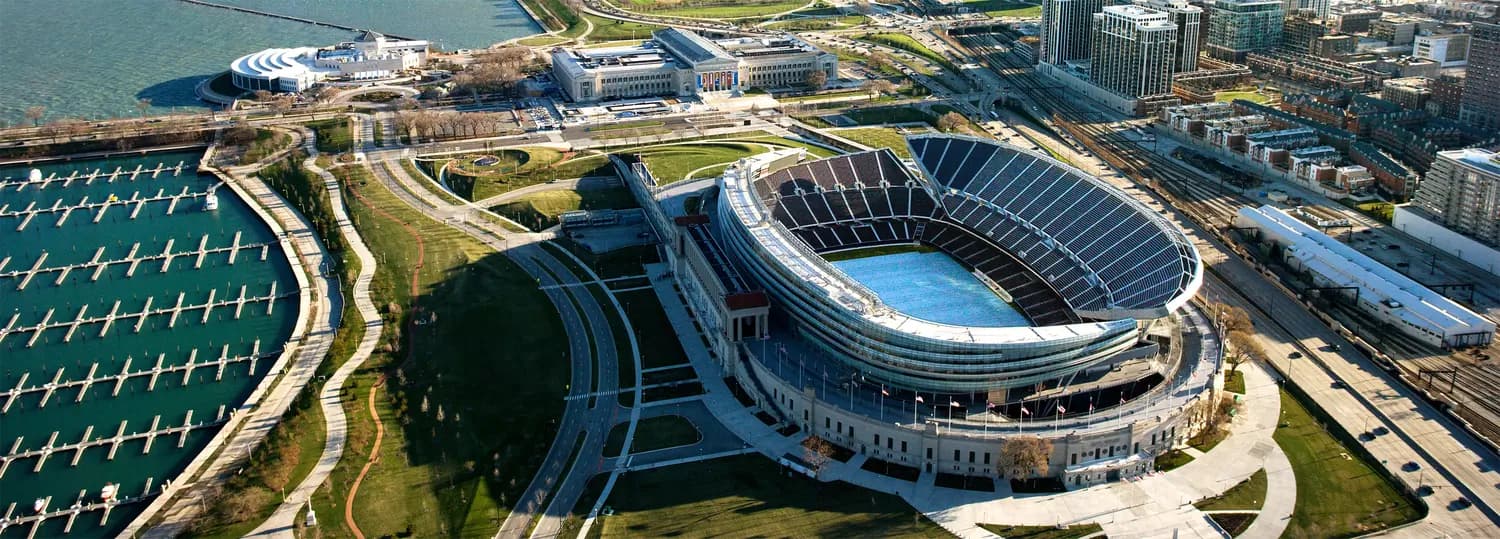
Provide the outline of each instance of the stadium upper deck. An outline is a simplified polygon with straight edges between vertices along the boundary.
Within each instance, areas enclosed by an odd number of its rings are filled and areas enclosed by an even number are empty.
[[[937,171],[936,181],[912,175],[889,151],[881,150],[812,161],[772,172],[764,169],[769,160],[745,160],[724,175],[719,211],[727,251],[773,295],[779,308],[798,321],[797,330],[831,355],[878,378],[905,388],[968,392],[1021,387],[1111,365],[1138,344],[1138,319],[1167,316],[1195,292],[1202,275],[1195,250],[1178,234],[1106,186],[1038,155],[985,141],[948,137],[913,137],[909,142],[925,169]],[[998,287],[1033,324],[1028,327],[963,327],[919,319],[883,304],[877,296],[822,259],[820,253],[880,245],[913,243],[935,246]],[[1016,167],[994,167],[988,180],[1027,184],[1027,189],[965,192],[953,179],[970,173],[963,159],[944,160],[941,155],[952,141],[963,146],[964,155],[1001,154]],[[1066,192],[1080,197],[1079,215],[1035,214],[1029,206],[1052,207]],[[1076,225],[1065,230],[1092,236],[1066,237],[1024,217]],[[1125,227],[1117,241],[1093,243],[1116,227]],[[1049,194],[1049,204],[1037,205],[1032,197]]]

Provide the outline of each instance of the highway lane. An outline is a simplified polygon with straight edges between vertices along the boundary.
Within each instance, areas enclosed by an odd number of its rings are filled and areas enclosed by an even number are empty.
[[[596,367],[600,388],[618,389],[618,355],[612,327],[603,307],[572,271],[538,243],[543,237],[510,233],[484,220],[467,221],[467,211],[429,193],[397,163],[377,163],[373,168],[377,177],[404,202],[484,242],[510,258],[539,281],[542,288],[563,316],[570,343],[571,371],[570,396],[591,393]],[[536,523],[540,532],[560,528],[562,519],[572,508],[566,497],[575,502],[599,463],[599,458],[586,459],[586,455],[601,455],[608,432],[620,416],[616,399],[597,399],[591,408],[586,397],[568,399],[559,430],[541,466],[498,531],[496,537],[522,537]],[[584,435],[584,445],[574,470],[569,468],[569,459],[580,435]],[[558,508],[539,521],[550,499],[565,500],[556,504]],[[564,480],[575,475],[583,476],[577,486]],[[559,485],[568,486],[560,492]]]

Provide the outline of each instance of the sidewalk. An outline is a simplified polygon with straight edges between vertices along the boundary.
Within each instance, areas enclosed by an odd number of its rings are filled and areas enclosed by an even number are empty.
[[[1245,537],[1279,537],[1295,502],[1296,488],[1284,455],[1271,439],[1280,411],[1279,391],[1273,377],[1257,365],[1247,364],[1239,368],[1245,373],[1248,394],[1240,413],[1231,427],[1231,435],[1208,453],[1182,467],[1136,481],[1118,482],[1052,495],[1007,495],[935,487],[930,473],[915,483],[860,470],[857,459],[846,463],[830,462],[823,471],[822,480],[841,480],[870,489],[900,495],[928,517],[960,537],[994,537],[977,524],[1049,525],[1098,522],[1110,537],[1140,537],[1170,535],[1181,537],[1221,537],[1218,531],[1191,503],[1222,493],[1264,467],[1270,472],[1270,502]],[[683,345],[706,390],[702,400],[724,426],[770,458],[799,453],[802,435],[788,438],[774,432],[734,399],[721,379],[724,374],[695,335],[684,335]],[[669,281],[652,279],[667,316],[675,327],[692,327],[689,316]]]
[[[324,383],[318,399],[325,419],[326,433],[325,446],[315,467],[291,493],[267,520],[248,535],[262,537],[291,537],[296,524],[296,517],[339,462],[347,437],[347,418],[340,398],[345,381],[360,367],[373,351],[383,332],[383,321],[370,298],[369,287],[377,266],[376,260],[352,225],[337,180],[328,172],[316,166],[317,153],[312,132],[304,132],[303,148],[310,154],[303,166],[323,179],[335,217],[349,249],[360,260],[360,271],[354,282],[352,296],[366,330],[351,357]]]

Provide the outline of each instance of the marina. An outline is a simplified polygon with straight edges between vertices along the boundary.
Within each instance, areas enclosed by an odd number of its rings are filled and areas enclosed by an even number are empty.
[[[242,408],[282,355],[298,314],[299,289],[280,239],[241,198],[220,192],[221,179],[198,173],[199,151],[173,151],[0,169],[0,319],[0,418],[5,424],[0,439],[0,537],[109,537],[117,534],[182,471]]]

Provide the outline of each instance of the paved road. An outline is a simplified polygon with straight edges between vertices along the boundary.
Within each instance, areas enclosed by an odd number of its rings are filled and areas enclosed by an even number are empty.
[[[617,389],[618,384],[617,349],[609,319],[593,294],[580,284],[578,277],[538,242],[548,239],[547,235],[510,233],[488,221],[467,219],[468,211],[428,192],[397,163],[377,163],[372,167],[376,178],[407,204],[466,233],[505,254],[538,282],[560,313],[569,339],[571,367],[570,396],[589,394],[596,366],[601,388]],[[579,435],[585,435],[585,445],[581,455],[600,454],[609,429],[620,415],[615,399],[597,399],[592,408],[586,398],[568,399],[558,433],[541,466],[498,531],[497,537],[521,537],[542,512],[549,497],[568,474],[568,461]],[[588,459],[577,460],[583,468],[589,465]],[[569,505],[561,510],[564,515],[573,507]]]
[[[291,537],[297,516],[320,485],[324,482],[340,460],[347,438],[347,419],[341,397],[345,381],[369,358],[383,333],[383,320],[370,298],[369,286],[377,267],[377,262],[351,222],[337,179],[316,165],[315,135],[309,130],[299,130],[304,140],[302,146],[309,156],[302,165],[324,180],[324,186],[329,193],[331,205],[346,246],[360,261],[360,270],[353,284],[352,295],[364,327],[363,337],[350,357],[324,384],[318,399],[325,421],[325,446],[315,467],[303,481],[287,496],[283,502],[267,520],[251,532],[250,536]]]

